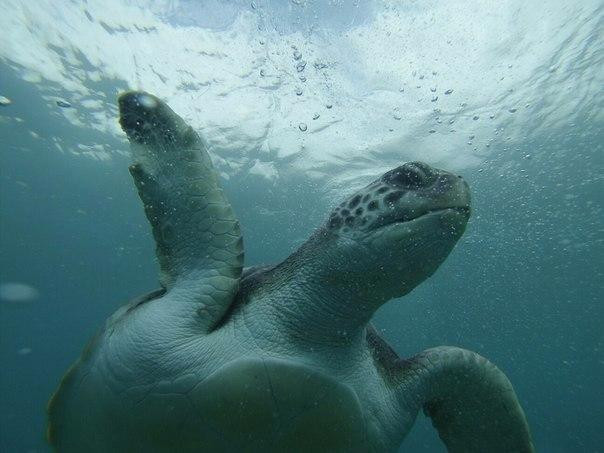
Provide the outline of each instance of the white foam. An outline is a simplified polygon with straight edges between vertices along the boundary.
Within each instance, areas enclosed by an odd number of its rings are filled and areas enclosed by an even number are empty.
[[[115,119],[115,98],[98,87],[101,81],[156,93],[204,134],[221,172],[229,174],[246,166],[271,179],[299,169],[320,178],[333,178],[338,183],[413,158],[458,170],[480,164],[493,150],[485,145],[506,138],[506,146],[567,123],[596,96],[604,77],[597,64],[589,64],[602,46],[589,40],[597,31],[599,1],[535,3],[518,0],[494,3],[486,0],[409,3],[395,7],[389,2],[363,2],[362,17],[350,5],[324,6],[326,14],[314,16],[320,6],[289,4],[285,11],[280,3],[258,2],[255,10],[246,3],[211,2],[202,7],[197,2],[90,0],[85,5],[77,2],[4,0],[9,14],[0,15],[0,58],[19,71],[23,79],[37,86],[48,99],[65,96],[74,106],[59,113],[72,124],[123,137]],[[253,164],[274,161],[261,172]],[[307,64],[301,73],[295,68],[302,60]],[[57,93],[53,83],[61,86],[64,92]],[[294,60],[294,49],[302,55]],[[301,132],[300,122],[309,126]]]

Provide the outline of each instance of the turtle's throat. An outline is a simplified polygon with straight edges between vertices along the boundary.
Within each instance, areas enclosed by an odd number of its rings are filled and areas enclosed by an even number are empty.
[[[267,319],[276,320],[280,325],[281,331],[290,336],[292,340],[323,345],[330,344],[348,344],[364,338],[364,328],[383,301],[373,301],[365,295],[361,288],[355,288],[346,282],[330,281],[330,277],[325,275],[325,270],[316,268],[317,257],[308,254],[303,247],[271,271],[271,275],[263,285],[260,296],[262,302],[271,313]]]
[[[317,287],[303,285],[299,287],[290,287],[275,300],[276,316],[282,324],[286,325],[288,334],[294,338],[303,341],[322,344],[346,344],[357,341],[362,336],[363,330],[372,317],[375,309],[366,305],[362,307],[362,302],[355,299],[354,295],[344,293],[340,290],[330,290],[328,286]]]

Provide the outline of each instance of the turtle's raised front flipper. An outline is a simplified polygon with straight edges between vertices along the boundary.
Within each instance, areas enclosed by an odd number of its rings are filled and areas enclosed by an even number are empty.
[[[202,315],[203,329],[210,330],[218,322],[232,301],[237,291],[243,263],[243,247],[239,224],[227,199],[222,190],[203,141],[188,124],[159,99],[145,92],[126,92],[119,97],[120,123],[130,141],[133,159],[130,169],[150,223],[157,246],[156,251],[160,266],[160,281],[169,292],[178,291],[182,299],[193,303]]]
[[[433,423],[449,452],[470,453],[530,453],[535,451],[525,416],[510,382],[504,374],[494,365],[476,353],[455,347],[438,347],[425,351],[409,360],[401,361],[400,390],[401,397],[408,404],[408,398],[417,398],[426,415],[432,418]]]

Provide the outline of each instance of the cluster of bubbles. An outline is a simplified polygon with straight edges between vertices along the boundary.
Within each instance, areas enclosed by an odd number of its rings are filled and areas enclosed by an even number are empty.
[[[292,45],[292,53],[294,68],[297,74],[299,74],[298,79],[303,83],[307,81],[307,79],[305,71],[307,67],[307,61],[303,59],[303,53],[294,45]],[[321,61],[315,61],[312,66],[318,71],[322,70],[328,67],[328,65]],[[308,131],[308,125],[304,122],[298,123],[298,129],[303,132]],[[296,96],[301,96],[304,94],[302,87],[298,86],[295,91]],[[316,111],[312,116],[312,121],[317,120],[322,116]],[[325,104],[326,109],[330,109],[334,106],[331,104]]]
[[[427,95],[418,97],[417,102],[429,102],[436,105],[432,108],[433,114],[431,118],[436,122],[427,128],[427,134],[438,134],[441,129],[440,125],[444,123],[450,126],[448,132],[455,134],[456,130],[451,127],[457,119],[451,115],[442,113],[438,103],[445,100],[454,100],[457,90],[453,87],[438,88],[438,72],[433,70],[427,70],[414,69],[411,74],[416,81],[414,85],[416,89],[427,89]],[[320,71],[328,67],[327,63],[320,61],[311,62],[302,48],[292,44],[291,49],[291,71],[297,82],[293,90],[296,96],[303,96],[305,91],[304,84],[309,76],[309,67]],[[456,112],[473,121],[480,121],[481,114],[464,112],[467,106],[466,102],[461,102]],[[394,107],[390,116],[396,121],[404,120],[404,114],[401,107]],[[309,131],[309,121],[297,123],[297,129],[302,132]],[[313,112],[312,121],[318,120],[322,115],[318,112]],[[506,111],[511,115],[519,110],[515,107],[509,107]],[[259,8],[254,1],[250,4],[253,10]],[[399,87],[399,93],[406,93],[405,87]],[[260,69],[260,76],[266,76],[265,69]],[[497,116],[493,113],[487,116],[492,120]],[[265,44],[264,40],[260,39],[260,44]],[[390,126],[389,131],[393,132],[394,128]],[[324,106],[329,109],[332,105]],[[470,139],[469,144],[474,144]],[[447,117],[441,119],[442,115]],[[508,65],[508,69],[513,67]]]
[[[437,84],[433,82],[429,87],[429,97],[425,98],[419,98],[416,102],[420,102],[426,99],[433,103],[437,103],[442,97],[454,97],[455,90],[451,86],[439,91]],[[444,122],[451,126],[455,123],[456,118],[441,119],[442,112],[440,108],[436,107],[432,109],[433,114],[432,117],[436,124],[434,124],[427,130],[428,134],[434,134],[438,132],[439,126]],[[418,70],[412,70],[412,76],[418,80],[415,89],[421,89],[425,81],[429,78],[424,74],[418,73]],[[400,107],[393,107],[391,115],[395,121],[400,121],[404,118]],[[467,117],[474,121],[479,121],[481,117],[479,114],[475,113]],[[459,103],[458,113],[462,113],[467,106],[465,102]],[[506,109],[509,114],[513,114],[518,111],[518,107],[511,107]],[[473,145],[475,136],[473,133],[467,145]],[[492,113],[487,116],[492,120],[496,118],[496,114]],[[405,93],[405,88],[401,87],[399,90],[400,93]],[[430,72],[433,77],[439,74],[435,71]],[[448,132],[455,133],[456,129],[450,128]],[[486,147],[488,148],[493,139],[486,143]],[[388,131],[393,132],[394,128],[390,127]],[[509,69],[513,65],[508,65]],[[529,104],[525,105],[528,109]],[[478,149],[474,148],[475,152]]]
[[[306,76],[304,72],[308,63],[302,58],[302,54],[296,46],[292,46],[293,53],[292,54],[294,65],[295,71],[299,74],[298,78],[303,84],[307,80]],[[301,87],[296,87],[296,94],[299,96],[303,94],[303,91]]]

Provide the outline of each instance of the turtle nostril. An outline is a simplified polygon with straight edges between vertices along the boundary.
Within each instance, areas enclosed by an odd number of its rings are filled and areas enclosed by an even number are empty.
[[[413,163],[407,163],[385,174],[383,178],[385,182],[400,187],[415,189],[422,187],[427,179],[422,169],[417,166]]]

